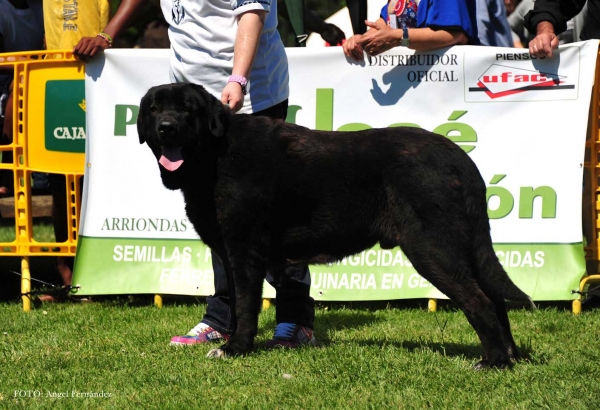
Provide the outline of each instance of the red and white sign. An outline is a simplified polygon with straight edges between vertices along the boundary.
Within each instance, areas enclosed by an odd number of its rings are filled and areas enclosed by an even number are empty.
[[[559,55],[551,59],[538,59],[531,56],[527,50],[514,49],[511,53],[502,52],[488,55],[487,59],[469,52],[465,53],[465,64],[470,68],[465,74],[465,101],[470,102],[525,101],[569,100],[578,99],[580,70],[580,47],[570,47],[566,46],[561,51]]]

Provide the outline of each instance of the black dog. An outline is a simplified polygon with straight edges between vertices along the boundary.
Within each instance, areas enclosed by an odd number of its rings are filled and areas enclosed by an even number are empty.
[[[151,88],[142,100],[137,125],[141,144],[147,142],[158,161],[163,184],[169,189],[182,191],[188,217],[202,241],[223,258],[230,290],[235,331],[227,343],[209,353],[210,358],[246,353],[252,350],[261,304],[262,287],[267,268],[282,274],[287,263],[322,264],[337,261],[379,244],[384,249],[400,247],[419,273],[460,307],[479,336],[486,356],[475,368],[507,367],[518,354],[510,329],[505,299],[534,303],[509,278],[499,262],[492,247],[486,200],[486,188],[476,166],[465,152],[447,138],[418,128],[395,128],[348,132],[317,131],[267,118],[241,114],[235,115],[201,86],[189,84],[171,84]]]

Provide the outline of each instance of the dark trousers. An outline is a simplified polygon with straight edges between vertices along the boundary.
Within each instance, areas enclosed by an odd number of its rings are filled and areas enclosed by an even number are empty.
[[[267,281],[276,289],[276,323],[292,323],[314,329],[314,300],[310,296],[310,274],[307,265],[295,265],[287,268],[285,272],[277,275],[267,271]],[[222,333],[231,334],[233,330],[230,326],[231,313],[229,306],[229,295],[225,270],[220,256],[213,252],[212,257],[214,276],[215,293],[207,299],[207,311],[202,321]],[[256,116],[267,116],[272,118],[285,120],[287,114],[288,100],[264,110],[252,114]]]

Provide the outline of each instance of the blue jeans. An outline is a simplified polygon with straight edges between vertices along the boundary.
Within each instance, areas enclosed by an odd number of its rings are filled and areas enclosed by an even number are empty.
[[[314,299],[310,297],[310,288],[311,280],[308,265],[295,265],[287,268],[284,274],[275,275],[268,270],[266,280],[276,289],[276,323],[292,323],[314,329]],[[207,299],[207,311],[202,321],[221,333],[230,334],[234,331],[230,327],[231,312],[229,306],[229,295],[225,270],[220,257],[213,250],[212,257],[214,276],[215,293]],[[256,116],[266,116],[276,119],[285,119],[287,114],[288,100],[267,109],[252,114]]]
[[[314,299],[310,297],[310,274],[307,265],[295,265],[287,268],[285,274],[275,275],[268,270],[266,280],[276,289],[276,323],[292,323],[314,329]],[[230,334],[234,331],[230,327],[231,312],[229,306],[229,295],[225,270],[220,257],[213,251],[212,258],[214,275],[215,293],[207,298],[207,310],[202,321],[221,333]]]

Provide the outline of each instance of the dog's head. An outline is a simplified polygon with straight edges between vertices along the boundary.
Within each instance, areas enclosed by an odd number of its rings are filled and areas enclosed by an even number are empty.
[[[177,182],[177,175],[185,171],[186,166],[185,161],[197,161],[201,150],[212,144],[212,140],[223,137],[226,126],[226,109],[223,104],[207,92],[202,86],[186,83],[161,85],[151,88],[141,100],[137,123],[138,134],[141,144],[146,143],[150,147],[158,161],[163,182],[168,189],[179,189]]]

